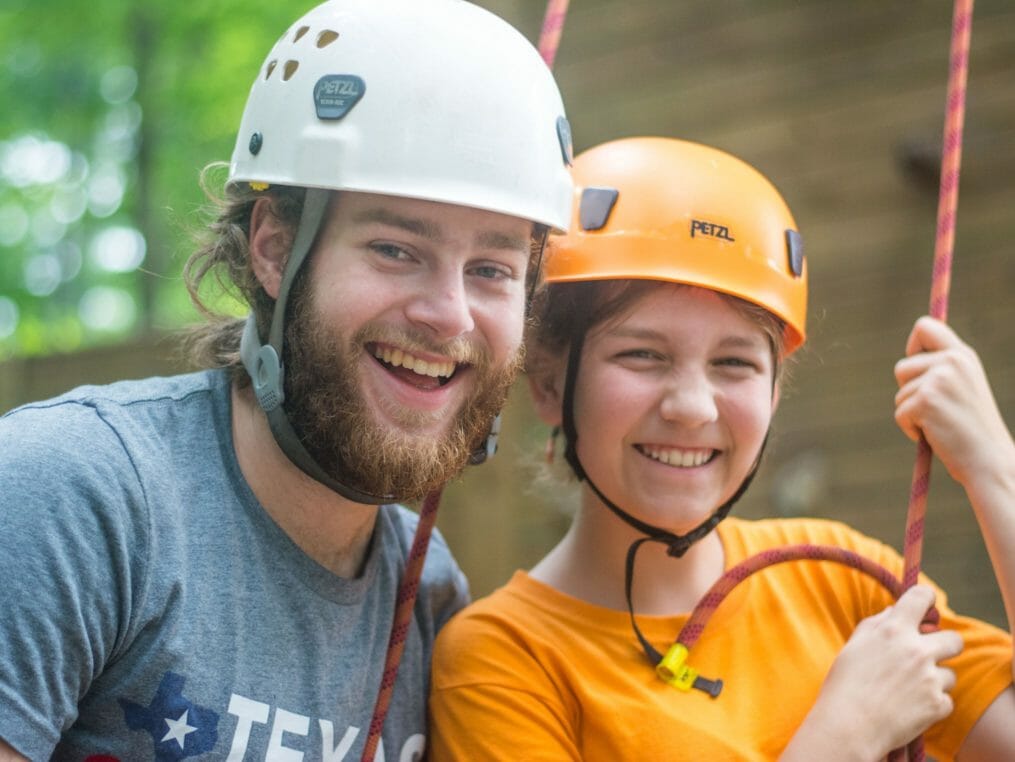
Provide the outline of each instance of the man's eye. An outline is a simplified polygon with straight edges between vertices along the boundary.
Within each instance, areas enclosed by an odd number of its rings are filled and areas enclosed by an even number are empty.
[[[404,248],[395,244],[385,243],[371,243],[370,248],[385,258],[393,260],[408,260],[412,258],[410,253]]]
[[[480,265],[472,268],[472,273],[481,278],[488,279],[508,279],[513,278],[513,272],[504,267],[495,265]]]

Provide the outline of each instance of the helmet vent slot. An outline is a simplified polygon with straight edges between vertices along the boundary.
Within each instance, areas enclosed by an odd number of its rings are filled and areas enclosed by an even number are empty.
[[[339,36],[337,32],[330,30],[323,30],[318,36],[316,44],[319,49],[326,47],[336,40]]]
[[[310,27],[305,25],[298,28],[294,35],[293,39],[293,43],[297,42],[309,31]]]
[[[265,80],[268,80],[271,76],[273,72],[277,65],[277,60],[271,60],[267,65],[265,73]]]
[[[580,223],[583,230],[588,231],[600,230],[605,227],[619,195],[619,191],[615,188],[607,187],[588,187],[583,189],[579,205],[579,211]]]
[[[291,59],[285,63],[283,73],[283,81],[289,81],[296,72],[299,66],[299,62]]]

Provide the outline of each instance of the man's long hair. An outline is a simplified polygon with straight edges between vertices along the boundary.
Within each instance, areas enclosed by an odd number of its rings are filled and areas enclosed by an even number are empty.
[[[264,191],[255,191],[245,183],[228,185],[220,192],[212,188],[211,176],[227,165],[221,162],[207,165],[201,173],[201,185],[211,205],[213,218],[201,237],[197,248],[183,267],[183,277],[192,302],[205,321],[189,329],[185,337],[185,345],[189,361],[199,368],[225,368],[234,380],[245,384],[249,380],[238,353],[245,318],[232,316],[210,305],[208,300],[214,295],[227,294],[249,306],[255,317],[261,336],[267,335],[275,303],[260,284],[250,264],[249,239],[251,213],[258,198],[269,196],[272,202],[270,213],[274,214],[288,232],[290,246],[302,212],[305,188],[274,186]]]

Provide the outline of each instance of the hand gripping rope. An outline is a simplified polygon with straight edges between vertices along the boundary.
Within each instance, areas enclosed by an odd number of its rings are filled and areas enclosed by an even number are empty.
[[[887,569],[850,551],[830,546],[802,545],[770,550],[749,558],[727,571],[709,590],[698,604],[665,656],[658,660],[657,672],[664,681],[683,690],[697,688],[717,697],[723,681],[703,679],[687,662],[688,651],[697,641],[711,615],[734,586],[755,572],[774,564],[795,560],[826,560],[850,566],[876,579],[897,598],[917,581],[920,570],[925,514],[933,451],[921,434],[918,444],[910,494],[904,545],[904,570],[901,582]],[[950,281],[958,192],[973,0],[956,0],[954,5],[946,111],[943,138],[941,174],[930,304],[930,315],[941,320],[946,319]],[[892,751],[889,760],[909,759],[921,762],[925,758],[922,737],[917,737],[907,748]],[[924,623],[936,624],[939,617],[937,609],[931,609]]]
[[[389,639],[380,687],[363,752],[360,762],[373,762],[391,701],[399,665],[410,625],[423,567],[439,504],[442,490],[438,489],[427,495],[421,507],[419,520],[396,599],[396,608]],[[548,67],[552,67],[561,34],[569,0],[549,0],[537,49]]]

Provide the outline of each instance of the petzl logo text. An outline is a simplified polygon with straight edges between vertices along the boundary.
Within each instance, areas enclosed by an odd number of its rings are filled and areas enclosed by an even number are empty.
[[[691,223],[690,234],[692,238],[701,235],[720,239],[732,242],[736,241],[731,235],[728,227],[701,220],[692,219]]]

